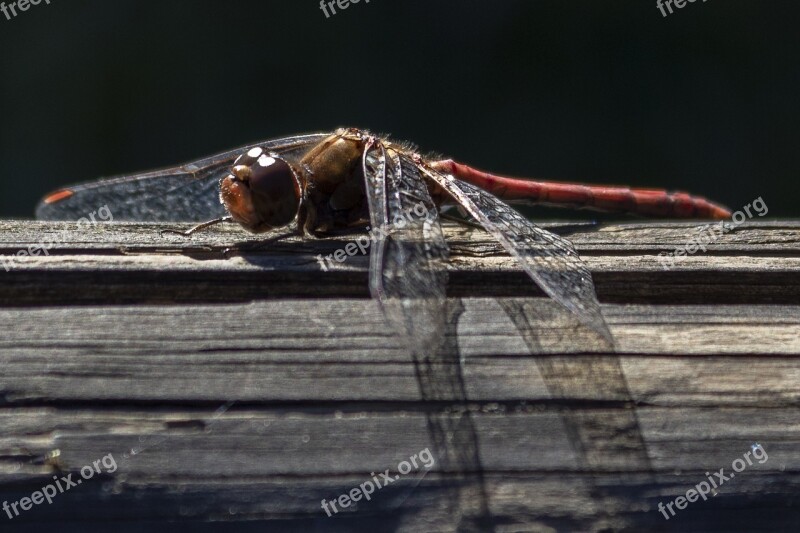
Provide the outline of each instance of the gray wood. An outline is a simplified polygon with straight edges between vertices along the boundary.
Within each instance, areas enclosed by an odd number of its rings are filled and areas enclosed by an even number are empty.
[[[177,522],[194,528],[206,523],[236,522],[236,530],[434,531],[661,530],[691,531],[786,530],[800,523],[793,504],[800,482],[800,426],[797,415],[800,379],[800,222],[750,222],[665,271],[657,255],[686,243],[701,225],[695,223],[567,224],[545,225],[573,240],[592,271],[617,348],[612,352],[539,291],[484,233],[451,225],[445,228],[452,249],[450,302],[463,311],[447,334],[454,357],[440,362],[428,390],[421,390],[414,364],[366,293],[367,258],[355,256],[329,269],[316,259],[345,246],[353,236],[313,241],[289,240],[254,250],[260,239],[225,225],[187,239],[158,232],[174,225],[110,224],[80,229],[75,224],[0,221],[0,257],[54,238],[47,255],[20,258],[0,271],[0,501],[14,502],[49,483],[59,468],[79,479],[81,468],[112,453],[118,466],[15,518],[11,524],[48,527],[66,523],[88,530],[110,520],[122,531],[142,523]],[[658,508],[744,455],[758,442],[769,455],[724,484],[712,499],[695,502],[666,522]],[[428,448],[436,465],[417,469],[329,519],[319,501],[330,501]],[[522,331],[503,309],[522,308],[531,329]],[[44,457],[59,449],[58,461]]]

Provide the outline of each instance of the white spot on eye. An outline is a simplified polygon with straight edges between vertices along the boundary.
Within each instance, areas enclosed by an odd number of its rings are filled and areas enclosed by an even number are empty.
[[[260,166],[264,167],[268,167],[274,164],[276,161],[274,158],[266,155],[262,155],[257,161]]]
[[[253,148],[249,151],[248,151],[247,155],[253,158],[257,158],[261,156],[263,152],[262,148],[258,147],[254,148]]]

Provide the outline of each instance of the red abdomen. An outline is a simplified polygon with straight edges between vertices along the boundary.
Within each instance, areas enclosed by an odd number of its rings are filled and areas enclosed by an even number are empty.
[[[681,218],[725,219],[731,216],[730,210],[700,197],[681,192],[670,192],[658,189],[635,189],[619,186],[602,186],[530,180],[504,177],[483,172],[451,160],[443,160],[432,163],[433,168],[449,174],[483,189],[506,201],[591,209],[603,211],[635,214],[654,217]]]

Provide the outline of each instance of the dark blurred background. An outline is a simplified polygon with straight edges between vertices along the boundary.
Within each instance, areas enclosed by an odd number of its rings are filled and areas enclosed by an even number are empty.
[[[50,0],[8,19],[0,13],[0,217],[31,217],[36,200],[51,189],[74,182],[180,163],[255,140],[351,125],[386,132],[485,169],[514,175],[690,190],[738,208],[762,195],[773,216],[799,216],[800,124],[800,41],[798,0],[699,0],[664,18],[653,0],[428,0],[362,0],[326,19],[317,0]]]

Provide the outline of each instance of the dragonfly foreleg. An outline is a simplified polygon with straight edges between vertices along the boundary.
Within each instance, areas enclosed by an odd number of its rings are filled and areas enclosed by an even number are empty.
[[[232,222],[233,220],[231,216],[227,216],[215,219],[201,223],[185,231],[170,229],[161,230],[162,237],[166,233],[174,234],[186,237],[189,237],[195,233],[223,222]]]

